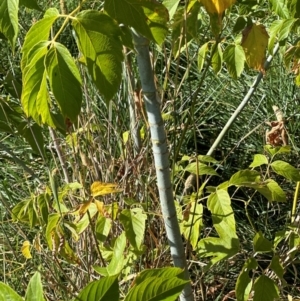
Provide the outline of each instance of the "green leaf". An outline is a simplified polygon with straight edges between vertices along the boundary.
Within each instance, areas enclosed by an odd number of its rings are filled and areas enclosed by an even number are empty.
[[[61,247],[59,254],[64,258],[65,258],[68,263],[73,264],[80,264],[81,262],[78,257],[69,244],[68,241],[64,240],[63,244]],[[61,235],[65,235],[64,233]]]
[[[131,209],[124,209],[120,214],[120,221],[122,224],[125,230],[126,236],[130,243],[134,248],[134,249],[138,250],[141,248],[144,238],[145,226],[145,222],[147,218],[147,215],[142,212],[144,211],[140,208],[135,208]]]
[[[69,230],[72,236],[72,238],[74,241],[78,241],[80,237],[77,232],[77,229],[75,223],[72,222],[64,221],[64,225],[65,229]]]
[[[260,193],[267,198],[268,201],[271,202],[275,201],[276,202],[286,202],[286,195],[282,188],[278,185],[278,183],[271,179],[267,179],[269,180],[265,181],[264,185],[257,184],[252,186],[248,186],[248,187],[252,187],[254,188]]]
[[[272,201],[281,202],[285,202],[286,200],[286,194],[278,184],[278,183],[271,179],[267,179],[267,180],[262,182],[244,183],[244,185],[242,186],[253,188],[255,189],[265,197],[266,197],[269,202],[274,202]]]
[[[300,181],[300,171],[288,163],[280,160],[278,160],[273,162],[272,161],[271,167],[273,170],[273,171],[289,180],[296,181]]]
[[[219,161],[215,159],[211,156],[207,155],[199,155],[198,158],[198,160],[202,161],[200,162],[213,163],[218,163]]]
[[[260,179],[260,174],[258,171],[252,170],[241,170],[236,173],[230,178],[229,185],[242,186],[247,184],[248,183],[254,183]]]
[[[197,162],[192,162],[186,166],[185,171],[189,171],[188,172],[200,175],[214,175],[218,176],[218,174],[215,170],[215,169],[202,163],[198,162],[198,165]]]
[[[90,225],[90,219],[91,218],[95,216],[98,212],[97,205],[96,207],[95,203],[90,203],[89,207],[88,208],[89,212],[89,216],[86,212],[83,216],[76,224],[77,233],[79,234],[83,233],[86,228]],[[90,216],[90,218],[88,217]]]
[[[235,220],[233,210],[231,206],[231,202],[230,197],[227,191],[219,188],[216,192],[210,194],[208,198],[207,205],[208,209],[211,211],[213,223],[220,237],[225,240],[229,240],[233,237],[237,237],[236,234]]]
[[[138,32],[147,38],[160,44],[164,41],[167,33],[168,11],[165,6],[158,2],[154,0],[150,1],[142,1],[130,0],[122,1],[114,0],[105,1],[104,7],[108,14],[119,22],[134,28]]]
[[[290,16],[289,10],[288,9],[286,5],[286,0],[269,0],[273,8],[273,11],[280,17],[284,19],[288,19]]]
[[[48,193],[44,193],[37,196],[37,198],[38,207],[40,214],[40,216],[44,223],[47,224],[48,220],[49,213],[49,209],[50,197]]]
[[[256,269],[258,265],[256,260],[253,258],[248,258],[243,266],[242,270],[237,279],[235,288],[237,301],[248,301],[252,286],[252,278],[249,277],[249,273],[251,269]]]
[[[292,29],[294,24],[297,20],[298,19],[286,19],[288,20],[283,20],[282,24],[278,32],[278,41],[281,41],[287,38],[291,32]]]
[[[253,289],[254,291],[254,296],[253,301],[274,301],[274,299],[279,298],[279,291],[278,287],[273,280],[268,277],[264,275],[262,275],[255,281]]]
[[[162,300],[167,301],[175,301],[181,292],[184,287],[189,281],[182,279],[182,269],[178,277],[177,275],[172,276],[173,273],[169,274],[165,273],[161,274],[159,270],[157,275],[153,276],[153,270],[150,270],[150,275],[146,275],[148,271],[144,271],[143,281],[138,281],[131,289],[123,301],[146,301],[144,300],[158,301]]]
[[[9,41],[14,52],[15,43],[18,33],[18,10],[19,0],[1,0],[0,7],[0,31]]]
[[[229,240],[225,240],[221,238],[212,237],[208,237],[200,240],[198,243],[196,252],[200,258],[205,257],[209,257],[208,264],[202,270],[208,271],[211,266],[222,260],[227,259],[233,256],[239,252],[239,242],[238,238],[233,237]]]
[[[111,219],[107,218],[106,218],[103,216],[99,215],[97,219],[95,230],[96,235],[97,239],[99,242],[103,242],[106,240],[111,228],[112,224],[112,223]]]
[[[237,79],[241,74],[244,69],[244,63],[246,59],[243,47],[240,45],[235,44],[233,45],[228,45],[224,51],[223,56],[224,62],[226,63],[227,69],[230,75],[235,79]]]
[[[215,228],[220,237],[221,238],[212,237],[208,237],[200,240],[197,246],[197,252],[200,257],[211,257],[209,260],[209,264],[204,268],[207,270],[214,264],[221,260],[228,258],[236,254],[239,250],[239,241],[236,234],[235,220],[232,208],[230,204],[231,203],[229,195],[227,191],[222,189],[220,189],[210,195],[208,199],[207,205],[209,210],[211,211],[214,228]]]
[[[48,245],[51,251],[53,249],[53,245],[51,232],[58,226],[61,218],[60,214],[54,213],[53,213],[49,215],[48,219],[48,223],[46,229],[46,234],[45,232],[46,239],[48,243]]]
[[[293,16],[295,18],[299,18],[300,14],[300,2],[297,0],[291,0],[286,2],[287,5],[289,10],[290,10],[291,16]]]
[[[214,70],[215,74],[218,74],[221,70],[223,62],[223,54],[222,49],[220,44],[218,44],[217,47],[218,48],[214,51],[211,62],[213,70]],[[214,49],[214,47],[211,48]]]
[[[50,42],[42,41],[35,45],[31,50],[28,56],[28,65],[24,68],[23,73],[23,86],[21,100],[22,105],[25,113],[28,117],[32,117],[38,124],[45,123],[51,126],[55,126],[50,113],[49,104],[49,98],[47,90],[46,73],[44,61],[48,50],[48,46]]]
[[[254,239],[253,243],[255,252],[263,253],[264,252],[268,252],[272,251],[273,246],[272,242],[271,242],[264,237],[261,231],[260,231],[258,232],[257,232],[254,238]]]
[[[177,8],[179,4],[180,0],[165,0],[161,3],[168,9],[169,15],[170,20],[172,20],[173,17],[176,12]]]
[[[274,255],[271,262],[270,267],[276,274],[281,281],[284,281],[283,277],[284,273],[284,269],[279,256],[278,255]]]
[[[183,234],[187,240],[188,238],[194,250],[196,248],[199,238],[201,229],[203,225],[202,217],[203,215],[203,206],[202,204],[198,204],[194,201],[189,209],[189,213],[188,220],[183,222]]]
[[[18,221],[29,224],[29,225],[32,229],[38,222],[37,212],[35,202],[35,198],[33,195],[32,197],[24,200],[18,203],[12,210],[12,214],[13,220]]]
[[[19,4],[20,6],[22,5],[30,9],[34,9],[39,11],[43,11],[42,10],[39,6],[36,0],[19,0]]]
[[[300,245],[300,238],[299,234],[293,231],[291,232],[289,232],[289,247],[290,251],[289,252],[289,256],[290,258],[294,258],[294,256],[298,253],[299,253],[298,249]],[[294,250],[291,250],[292,249]]]
[[[25,298],[25,301],[43,301],[45,300],[43,294],[43,289],[41,280],[41,276],[39,272],[35,272],[35,273],[31,278],[27,287]]]
[[[115,275],[120,273],[124,267],[125,262],[124,253],[126,245],[126,241],[125,232],[123,232],[116,240],[114,246],[113,252],[113,256],[110,263],[107,267],[107,271],[108,275]]]
[[[89,73],[100,92],[108,102],[112,98],[119,88],[122,74],[122,64],[123,58],[121,41],[119,37],[121,33],[120,29],[110,17],[94,10],[87,10],[80,13],[73,19],[72,24],[76,32],[78,46],[85,58]]]
[[[203,68],[207,53],[208,53],[209,47],[208,49],[209,43],[208,41],[207,43],[206,43],[200,47],[199,51],[198,52],[198,70],[200,73]]]
[[[81,300],[82,301],[92,301],[90,300],[99,301],[118,301],[119,299],[119,294],[118,275],[113,275],[115,276],[109,276],[96,281],[94,281],[88,284],[79,294],[77,299]]]
[[[294,81],[297,86],[299,87],[300,85],[300,75],[298,75],[296,76]]]
[[[29,223],[29,219],[27,213],[28,204],[31,200],[31,198],[24,200],[20,202],[16,205],[13,207],[12,212],[12,217],[13,221],[19,221],[27,223]]]
[[[134,47],[132,39],[132,34],[131,29],[126,26],[120,26],[121,35],[120,37],[123,45],[128,48],[134,50]]]
[[[242,31],[246,26],[247,25],[247,21],[245,17],[243,16],[239,16],[237,19],[235,24],[233,28],[233,33],[237,33]]]
[[[287,38],[290,33],[292,28],[294,24],[297,19],[286,19],[282,20],[275,20],[271,25],[269,29],[270,36],[268,48],[269,51],[272,55],[275,42],[277,36],[278,34],[278,42],[279,42]]]
[[[287,230],[279,230],[281,231],[277,231],[275,234],[274,243],[274,248],[277,248],[278,244],[285,239],[286,239],[286,238],[288,234],[289,233],[285,231]]]
[[[24,69],[27,64],[28,60],[28,56],[33,46],[43,41],[47,41],[49,37],[50,30],[52,26],[55,21],[59,16],[59,14],[58,10],[54,8],[49,8],[46,12],[43,19],[35,23],[29,30],[26,35],[24,43],[22,49],[22,54],[21,67],[23,71]],[[29,63],[30,65],[30,61],[29,59]]]
[[[275,156],[276,154],[289,153],[291,152],[291,147],[290,145],[275,147],[270,146],[272,145],[265,145],[264,148],[264,150],[272,156]]]
[[[254,157],[253,161],[250,165],[249,167],[255,168],[256,167],[260,166],[264,164],[268,164],[268,159],[265,155],[259,154],[255,154]]]
[[[184,271],[181,269],[177,267],[165,267],[163,268],[159,268],[147,270],[143,270],[136,278],[134,282],[137,286],[138,285],[147,280],[148,278],[153,277],[168,279],[175,277],[177,277],[181,279],[184,279]]]
[[[54,42],[46,55],[45,60],[46,68],[49,79],[51,89],[58,103],[63,115],[71,120],[71,121],[75,122],[77,117],[80,112],[82,99],[81,82],[79,71],[71,55],[65,46],[59,43]]]
[[[24,301],[22,297],[21,297],[11,288],[9,286],[2,282],[0,282],[0,301]]]

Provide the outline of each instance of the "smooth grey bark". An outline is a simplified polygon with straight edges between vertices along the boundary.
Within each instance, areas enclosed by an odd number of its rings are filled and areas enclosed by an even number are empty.
[[[172,258],[175,266],[185,269],[185,278],[189,279],[185,254],[174,202],[170,171],[169,156],[165,130],[161,112],[160,103],[157,93],[155,84],[153,71],[150,58],[149,47],[149,41],[145,38],[133,31],[133,39],[137,53],[137,60],[143,94],[149,125],[153,150],[154,160],[156,172],[160,203],[161,207]],[[190,283],[188,282],[180,296],[180,301],[193,301],[194,299]]]

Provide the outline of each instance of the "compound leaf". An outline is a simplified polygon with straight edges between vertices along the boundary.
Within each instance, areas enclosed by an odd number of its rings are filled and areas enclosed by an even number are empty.
[[[107,101],[111,99],[117,91],[121,82],[122,64],[123,59],[122,48],[122,44],[120,39],[121,33],[120,29],[110,17],[102,13],[92,10],[86,10],[78,14],[72,23],[76,33],[78,46],[85,59],[88,70],[96,86]]]
[[[224,51],[223,56],[224,62],[226,63],[227,69],[230,75],[235,79],[237,79],[241,74],[244,68],[245,56],[245,54],[243,48],[239,45],[234,44],[232,45],[228,45]]]
[[[126,0],[122,1],[116,0],[105,1],[104,7],[108,14],[113,18],[126,25],[134,28],[138,32],[147,38],[159,44],[161,44],[164,40],[168,30],[167,27],[167,23],[169,18],[168,11],[164,5],[155,0],[149,1]]]
[[[11,45],[12,49],[14,49],[14,47],[18,32],[18,10],[19,0],[1,0],[0,7],[0,31],[9,41]]]
[[[68,117],[71,121],[75,122],[77,117],[80,112],[82,98],[81,85],[81,80],[79,72],[77,67],[71,55],[65,46],[59,43],[53,43],[45,58],[46,69],[49,78],[50,86],[55,98],[57,101],[64,117]]]

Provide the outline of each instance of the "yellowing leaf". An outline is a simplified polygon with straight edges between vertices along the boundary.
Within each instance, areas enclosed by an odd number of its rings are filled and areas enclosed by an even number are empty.
[[[198,70],[200,73],[203,68],[207,53],[209,49],[209,43],[205,43],[205,44],[201,46],[198,52]]]
[[[200,1],[205,7],[206,11],[210,14],[216,14],[220,15],[228,8],[237,1],[235,0],[200,0]]]
[[[124,144],[126,144],[128,142],[130,133],[129,131],[125,131],[125,133],[124,131],[122,135]]]
[[[23,255],[26,259],[28,259],[32,258],[30,251],[30,242],[28,241],[24,241],[22,247],[21,246],[21,251]]]
[[[96,199],[94,203],[96,204],[96,205],[98,212],[103,216],[105,216],[106,208],[105,210],[104,202],[102,202],[97,200]]]
[[[41,236],[37,235],[34,240],[33,243],[33,245],[37,252],[42,252],[42,247],[40,239],[40,237]]]
[[[104,195],[112,193],[121,192],[122,190],[123,189],[117,188],[119,184],[110,183],[106,183],[98,181],[95,181],[91,186],[91,193],[93,197]]]
[[[259,71],[264,71],[265,56],[268,43],[269,36],[265,28],[262,24],[253,24],[245,28],[243,32],[243,36],[241,44],[245,52],[246,60],[249,67]]]
[[[92,199],[88,201],[81,204],[79,207],[78,211],[77,211],[79,215],[82,215],[86,213],[89,208],[91,203],[92,203]]]

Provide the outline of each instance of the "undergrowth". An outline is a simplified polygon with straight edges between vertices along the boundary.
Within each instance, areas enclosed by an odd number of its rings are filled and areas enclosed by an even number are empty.
[[[21,295],[25,294],[27,284],[35,271],[41,271],[45,295],[48,300],[71,300],[90,282],[100,277],[94,266],[105,267],[113,256],[114,243],[121,235],[123,225],[118,215],[125,209],[141,209],[147,218],[141,250],[132,250],[127,242],[127,256],[120,272],[123,279],[120,286],[121,294],[126,295],[132,279],[143,270],[163,267],[172,265],[159,202],[148,127],[143,107],[136,114],[143,146],[137,152],[130,136],[129,100],[133,82],[124,74],[122,87],[112,101],[106,104],[97,90],[91,85],[89,76],[82,69],[84,101],[77,123],[69,124],[66,133],[43,128],[45,155],[34,152],[25,140],[18,135],[17,129],[10,125],[13,133],[0,132],[0,216],[1,220],[0,241],[1,281],[6,282]],[[223,71],[217,77],[212,69],[208,68],[196,100],[193,95],[203,75],[198,70],[194,55],[198,46],[195,42],[178,60],[170,60],[171,45],[166,42],[164,50],[152,48],[153,62],[168,139],[174,189],[179,219],[183,224],[193,202],[203,205],[200,239],[208,237],[217,237],[211,214],[207,207],[207,199],[213,188],[229,180],[236,172],[249,168],[255,154],[264,154],[266,121],[275,120],[272,105],[280,106],[288,121],[287,126],[291,151],[278,157],[295,167],[299,167],[299,115],[297,110],[300,97],[291,75],[287,75],[281,62],[276,59],[250,102],[233,125],[212,157],[218,161],[211,164],[218,171],[218,176],[200,176],[198,188],[207,180],[206,186],[190,196],[184,196],[184,186],[189,173],[184,169],[200,155],[205,155],[211,145],[247,92],[255,77],[246,72],[235,82]],[[266,240],[273,241],[279,231],[287,230],[291,217],[291,210],[296,184],[260,166],[258,171],[277,181],[288,197],[286,202],[267,202],[266,198],[251,188],[235,186],[229,188],[240,246],[237,254],[213,265],[208,269],[210,258],[201,258],[193,249],[185,235],[186,255],[196,300],[232,300],[237,280],[247,258],[257,256],[258,276],[266,271],[272,259],[272,252],[256,252],[253,248],[253,238],[260,230]],[[7,74],[18,74],[19,49],[13,57],[4,46],[1,50],[1,75],[0,98],[11,104],[19,104],[17,94],[8,96],[11,92],[5,84]],[[282,296],[291,295],[299,298],[299,254],[286,267],[280,290]],[[91,185],[96,181],[117,184],[118,193],[102,196],[86,216],[91,204]],[[45,231],[49,215],[60,211],[61,221],[52,238]],[[33,200],[33,211],[27,210],[19,216],[15,206],[26,200]],[[108,231],[97,218],[96,210],[112,220]],[[277,246],[279,256],[285,256],[289,250],[284,238]],[[24,25],[35,17],[30,10],[21,15]],[[30,256],[22,251],[24,241],[31,241]],[[137,73],[134,58],[127,63],[131,64],[132,71]],[[71,45],[76,45],[70,36],[67,42]],[[189,160],[182,160],[187,155]]]

